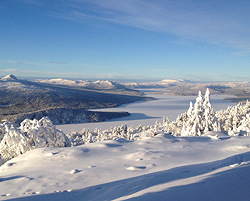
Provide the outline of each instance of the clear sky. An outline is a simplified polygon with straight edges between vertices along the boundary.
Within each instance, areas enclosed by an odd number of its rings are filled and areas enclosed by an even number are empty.
[[[250,81],[250,0],[114,0],[0,0],[0,77],[11,73],[17,76],[34,77],[79,78],[86,79],[91,78],[110,79],[152,80],[173,79],[184,79],[196,81]]]

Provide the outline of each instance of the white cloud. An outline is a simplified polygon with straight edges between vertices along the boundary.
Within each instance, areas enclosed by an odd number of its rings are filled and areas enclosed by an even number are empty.
[[[199,40],[214,44],[250,51],[250,26],[249,19],[250,1],[219,1],[179,0],[174,1],[168,0],[124,0],[117,2],[117,0],[73,0],[67,1],[61,0],[56,3],[52,1],[45,3],[41,0],[36,0],[35,4],[29,0],[22,0],[33,5],[42,5],[47,8],[46,14],[51,16],[74,21],[92,24],[98,22],[100,26],[104,22],[123,25],[151,31],[166,33],[193,40]]]
[[[230,2],[226,1],[202,1],[192,0],[188,1],[184,0],[171,1],[165,0],[123,0],[118,2],[114,0],[72,0],[70,2],[71,10],[69,9],[65,17],[67,16],[72,20],[87,22],[93,20],[104,22],[114,23],[151,31],[161,32],[173,34],[188,39],[205,41],[214,44],[243,49],[250,51],[250,41],[249,37],[250,33],[249,18],[250,3],[246,1],[243,2],[235,1]],[[60,14],[61,18],[63,15],[61,12]]]

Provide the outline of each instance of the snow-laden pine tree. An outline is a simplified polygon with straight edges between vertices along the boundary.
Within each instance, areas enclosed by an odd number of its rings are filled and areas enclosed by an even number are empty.
[[[241,134],[244,131],[248,133],[247,131],[248,129],[248,122],[246,121],[250,120],[248,117],[248,114],[250,114],[250,102],[248,101],[247,100],[245,104],[241,103],[236,104],[238,105],[228,107],[226,110],[221,110],[216,113],[219,125],[221,131],[225,131],[228,132],[229,135],[236,135],[241,131],[242,131]]]
[[[181,136],[190,136],[188,135],[196,136],[200,136],[203,132],[210,131],[217,127],[217,123],[214,110],[212,108],[210,101],[210,94],[209,89],[207,89],[205,95],[205,99],[203,102],[203,98],[201,92],[202,91],[199,91],[198,96],[194,105],[194,107],[191,101],[190,106],[186,114],[187,118],[183,120],[185,120],[182,125]]]
[[[215,113],[211,105],[210,100],[210,93],[208,87],[205,94],[205,99],[203,103],[203,112],[204,110],[203,119],[203,123],[202,121],[203,125],[202,124],[204,131],[204,132],[211,131],[214,129],[214,125],[215,126],[217,121],[216,120]]]
[[[190,100],[190,106],[187,112],[187,115],[189,118],[192,114],[194,109],[193,104]]]
[[[163,130],[168,133],[170,133],[172,129],[169,118],[164,116],[163,118],[162,129]]]

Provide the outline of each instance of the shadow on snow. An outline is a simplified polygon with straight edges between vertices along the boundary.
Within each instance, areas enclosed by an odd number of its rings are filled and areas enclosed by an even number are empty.
[[[58,200],[62,201],[67,200],[86,200],[90,201],[109,200],[122,200],[137,201],[156,200],[160,201],[171,200],[204,200],[202,201],[215,200],[225,201],[230,200],[249,200],[250,196],[249,186],[250,180],[250,163],[250,152],[236,155],[220,160],[201,164],[189,165],[174,168],[167,170],[156,172],[135,177],[85,188],[68,192],[66,189],[62,192],[47,194],[12,199],[10,200],[23,201],[30,201],[34,200],[38,201],[43,200],[50,201],[54,201]],[[145,189],[146,193],[142,193]]]

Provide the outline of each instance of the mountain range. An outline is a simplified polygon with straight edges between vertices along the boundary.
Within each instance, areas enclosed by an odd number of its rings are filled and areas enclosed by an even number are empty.
[[[60,79],[56,80],[34,80],[30,81],[16,78],[14,75],[8,75],[0,80],[0,109],[1,111],[0,120],[9,120],[18,123],[27,118],[33,119],[36,118],[41,118],[41,116],[48,116],[55,123],[75,123],[93,121],[99,121],[116,117],[125,116],[130,115],[126,112],[115,113],[111,113],[103,112],[104,113],[87,111],[88,109],[99,108],[116,107],[126,103],[130,103],[136,101],[148,100],[148,98],[138,91],[131,89],[129,89],[117,83],[107,81],[93,82],[74,82],[74,84],[69,84],[69,81]],[[85,85],[82,83],[88,83]]]
[[[203,94],[208,87],[212,95],[230,95],[229,100],[236,102],[245,101],[250,98],[250,82],[232,82],[210,83],[198,83],[187,80],[182,80],[166,79],[156,82],[117,82],[105,80],[90,81],[88,80],[72,80],[59,78],[57,79],[34,79],[32,80],[20,79],[12,75],[8,75],[0,80],[0,120],[9,120],[13,122],[19,123],[26,118],[33,119],[39,119],[44,116],[48,116],[52,120],[54,124],[77,123],[100,121],[130,115],[126,112],[99,112],[91,111],[91,109],[116,107],[126,103],[130,103],[135,101],[152,100],[152,98],[145,96],[141,91],[146,90],[148,95],[151,93],[162,93],[170,95],[196,95],[199,89]]]

